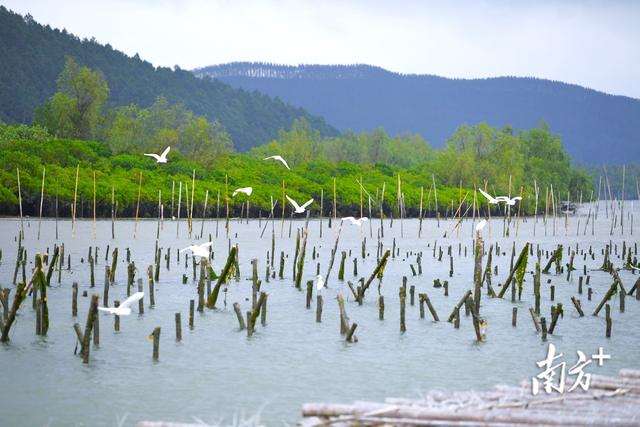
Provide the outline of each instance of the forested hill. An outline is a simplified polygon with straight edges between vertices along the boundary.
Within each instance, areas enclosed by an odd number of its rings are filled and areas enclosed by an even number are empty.
[[[66,56],[72,56],[78,63],[103,72],[110,89],[110,99],[116,105],[135,103],[143,107],[151,105],[158,96],[163,96],[171,103],[181,103],[196,114],[206,115],[210,120],[218,120],[231,136],[236,150],[243,151],[277,137],[279,129],[288,129],[295,118],[304,117],[324,135],[334,135],[338,132],[319,117],[310,115],[301,108],[292,106],[263,94],[236,89],[216,80],[209,81],[196,78],[191,72],[179,69],[157,68],[136,56],[130,57],[108,45],[102,45],[93,40],[82,40],[64,30],[60,30],[38,24],[28,15],[23,17],[0,6],[0,121],[29,123],[36,107],[44,103],[56,90],[56,79],[63,69]]]
[[[640,100],[621,96],[613,96],[575,85],[541,79],[506,77],[473,80],[451,79],[427,75],[403,75],[366,65],[340,66],[308,65],[295,67],[258,63],[233,63],[194,70],[196,76],[212,76],[235,87],[264,92],[322,116],[341,130],[370,131],[377,127],[383,127],[391,134],[406,132],[420,134],[434,146],[441,146],[460,124],[485,121],[495,127],[512,126],[517,129],[528,129],[536,126],[543,120],[562,137],[564,144],[574,160],[590,164],[617,164],[640,160]]]

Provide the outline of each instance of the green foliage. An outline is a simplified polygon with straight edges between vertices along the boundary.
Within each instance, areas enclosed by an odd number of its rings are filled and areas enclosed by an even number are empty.
[[[60,139],[51,139],[40,141],[29,139],[7,139],[2,137],[3,133],[16,131],[0,127],[0,155],[4,159],[0,166],[0,209],[6,214],[16,214],[18,205],[16,168],[20,169],[23,204],[25,215],[37,215],[41,187],[42,168],[46,167],[44,215],[54,216],[55,197],[59,198],[59,216],[69,216],[74,193],[76,164],[80,166],[78,189],[78,213],[84,212],[88,216],[93,194],[93,170],[96,174],[97,216],[110,216],[111,188],[114,187],[118,208],[117,216],[134,216],[137,195],[138,175],[142,171],[141,216],[153,217],[157,215],[158,191],[161,190],[166,217],[170,215],[170,202],[172,186],[175,181],[175,206],[177,202],[179,182],[190,183],[193,170],[196,174],[195,203],[194,211],[199,216],[203,208],[205,192],[209,190],[208,218],[215,214],[215,203],[219,192],[223,212],[226,191],[224,183],[227,175],[229,184],[229,197],[235,188],[251,186],[255,189],[250,199],[253,216],[260,208],[264,217],[270,210],[271,195],[278,203],[275,214],[280,215],[282,204],[282,182],[285,182],[286,193],[298,201],[313,197],[316,201],[311,207],[314,216],[318,214],[321,191],[324,192],[325,216],[329,211],[332,199],[333,179],[336,178],[338,213],[355,215],[359,212],[360,190],[357,180],[362,179],[364,188],[372,197],[372,213],[377,216],[383,184],[386,186],[384,211],[386,216],[395,206],[397,175],[401,176],[408,214],[417,215],[421,186],[429,187],[431,179],[410,169],[393,168],[387,165],[360,165],[344,162],[333,163],[321,159],[299,163],[290,171],[278,162],[256,159],[246,155],[226,152],[210,160],[210,165],[187,159],[183,154],[177,154],[166,164],[156,164],[152,158],[126,153],[114,154],[111,148],[100,142]],[[457,205],[459,198],[459,188],[447,188],[438,182],[438,205],[441,210],[451,205],[452,200]],[[240,211],[240,205],[247,197],[241,194],[229,200],[232,213]],[[424,210],[430,215],[434,214],[435,202],[433,193],[428,200],[425,189]],[[368,216],[368,199],[365,193],[364,213]],[[291,207],[286,202],[287,215]]]
[[[34,122],[43,126],[56,135],[67,138],[91,139],[95,138],[99,119],[104,105],[109,95],[109,89],[105,79],[100,71],[91,71],[88,67],[78,65],[73,58],[67,57],[64,68],[56,81],[58,90],[43,106],[37,109],[34,118]]]
[[[381,128],[369,133],[356,134],[352,132],[348,132],[341,136],[323,139],[318,131],[312,128],[309,122],[304,119],[298,119],[293,124],[290,131],[281,131],[279,139],[252,149],[249,154],[256,158],[263,158],[277,153],[286,158],[290,166],[309,161],[319,159],[333,163],[346,162],[357,164],[388,164],[395,167],[408,168],[416,166],[428,160],[432,154],[432,148],[419,136],[405,136],[391,137]]]
[[[176,152],[189,159],[197,160],[200,165],[209,166],[214,159],[232,149],[232,143],[228,134],[223,130],[218,122],[211,123],[203,116],[196,116],[182,105],[169,105],[166,99],[159,97],[150,108],[140,108],[134,104],[110,110],[104,120],[100,137],[109,146],[113,153],[141,154],[145,152],[160,153],[168,146],[173,148],[172,158]]]

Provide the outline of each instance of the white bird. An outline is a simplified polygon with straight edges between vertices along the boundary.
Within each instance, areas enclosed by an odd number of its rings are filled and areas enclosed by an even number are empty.
[[[263,159],[264,160],[268,160],[270,159],[277,160],[283,163],[286,168],[290,170],[290,168],[288,164],[282,156],[278,155],[273,155],[275,156],[270,156]]]
[[[364,223],[362,222],[368,221],[368,219],[367,217],[363,217],[359,219],[357,219],[351,216],[347,217],[342,218],[342,222],[343,221],[347,220],[350,221],[351,225],[355,225],[359,227]]]
[[[243,193],[249,196],[252,194],[253,188],[251,187],[242,187],[244,188],[239,188],[234,191],[232,195],[232,197],[234,197],[239,193]]]
[[[167,163],[167,156],[171,148],[169,145],[162,153],[161,155],[144,153],[144,156],[147,156],[155,158],[157,163]]]
[[[505,202],[506,204],[511,206],[515,205],[516,201],[521,200],[522,200],[522,197],[518,196],[516,196],[512,198],[510,198],[506,196],[499,196],[495,198],[500,202]]]
[[[294,208],[294,212],[297,213],[304,213],[306,209],[306,207],[310,205],[314,200],[315,199],[311,199],[301,206],[294,200],[287,195],[286,196],[286,197],[293,206]]]
[[[317,275],[316,288],[319,292],[323,287],[324,289],[325,283],[323,278],[321,275]]]
[[[188,247],[181,250],[180,249],[180,253],[184,252],[190,249],[193,255],[194,256],[199,256],[203,258],[208,258],[209,254],[207,248],[213,244],[213,242],[208,242],[198,245],[192,245]]]
[[[133,303],[138,301],[143,298],[145,292],[136,292],[128,298],[117,307],[98,307],[98,310],[109,313],[109,314],[113,314],[121,316],[125,316],[130,315],[132,310],[130,308]]]
[[[493,197],[484,191],[480,188],[478,190],[480,191],[483,196],[487,199],[490,204],[498,204],[499,202],[499,200],[498,199]]]
[[[476,226],[475,228],[476,232],[480,233],[487,223],[486,219],[482,219]]]

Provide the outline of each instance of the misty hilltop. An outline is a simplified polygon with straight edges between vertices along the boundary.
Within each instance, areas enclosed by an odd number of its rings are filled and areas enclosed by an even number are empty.
[[[429,75],[409,75],[396,73],[368,65],[314,65],[286,66],[264,63],[241,62],[206,67],[194,70],[196,76],[217,79],[234,87],[262,92],[321,116],[340,130],[367,131],[382,127],[391,134],[418,133],[436,147],[441,146],[460,124],[484,122],[497,127],[510,126],[517,130],[531,128],[544,121],[560,135],[569,152],[576,161],[591,164],[632,162],[640,159],[640,99],[610,95],[572,84],[535,78],[505,77],[482,79],[452,79]]]

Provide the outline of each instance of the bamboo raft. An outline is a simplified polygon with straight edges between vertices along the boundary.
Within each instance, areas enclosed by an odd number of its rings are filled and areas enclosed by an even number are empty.
[[[420,399],[388,398],[385,403],[357,402],[350,404],[329,404],[313,403],[305,404],[302,411],[305,418],[299,423],[299,427],[326,426],[341,427],[356,426],[531,426],[640,426],[640,370],[623,369],[616,378],[592,374],[589,390],[585,391],[578,387],[572,392],[546,394],[542,391],[534,396],[531,391],[531,381],[522,382],[519,386],[496,386],[494,390],[479,392],[470,391],[458,392],[431,392]]]
[[[303,405],[302,413],[305,418],[298,423],[298,427],[315,427],[330,426],[334,427],[377,426],[383,427],[440,426],[597,426],[622,426],[627,427],[640,426],[640,370],[622,369],[617,377],[612,377],[592,374],[589,389],[585,391],[578,387],[572,392],[546,394],[542,391],[534,396],[531,391],[531,381],[524,381],[518,386],[498,385],[492,391],[431,392],[419,399],[389,398],[383,403],[357,401],[352,404],[334,404],[310,403]],[[215,427],[202,424],[142,421],[137,427]],[[566,383],[567,390],[573,383],[569,378]]]

